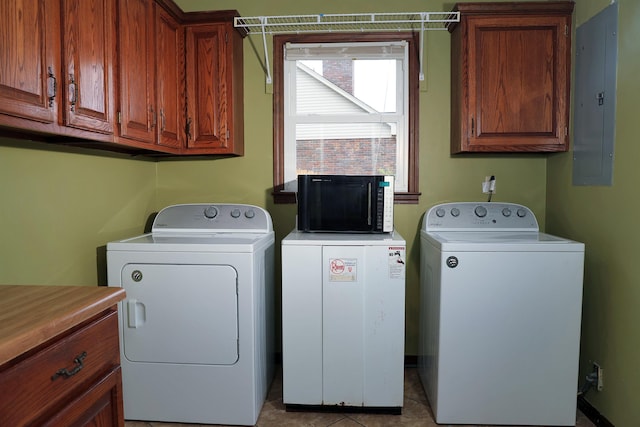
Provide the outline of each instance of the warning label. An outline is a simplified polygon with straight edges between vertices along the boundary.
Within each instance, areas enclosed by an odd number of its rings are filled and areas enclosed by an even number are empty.
[[[329,261],[329,266],[330,272],[329,281],[340,282],[353,282],[357,280],[357,259],[335,258],[331,258]]]
[[[406,257],[406,248],[401,246],[397,247],[388,247],[388,259],[389,279],[404,279],[405,275]]]

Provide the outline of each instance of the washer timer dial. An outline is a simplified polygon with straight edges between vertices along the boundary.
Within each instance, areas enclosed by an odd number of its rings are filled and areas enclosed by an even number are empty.
[[[480,218],[484,218],[487,214],[487,210],[485,207],[481,206],[477,206],[474,210],[475,215]]]
[[[218,209],[214,206],[208,206],[204,211],[204,216],[209,219],[211,219],[215,218],[218,214]]]

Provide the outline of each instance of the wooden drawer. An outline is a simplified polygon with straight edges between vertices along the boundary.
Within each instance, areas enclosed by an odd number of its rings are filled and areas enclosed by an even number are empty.
[[[110,311],[69,335],[65,336],[27,358],[12,366],[0,374],[0,426],[21,426],[47,415],[50,411],[58,409],[75,398],[78,393],[119,365],[119,348],[117,318],[117,312]],[[70,375],[56,374],[65,368]],[[77,358],[83,359],[78,363]]]

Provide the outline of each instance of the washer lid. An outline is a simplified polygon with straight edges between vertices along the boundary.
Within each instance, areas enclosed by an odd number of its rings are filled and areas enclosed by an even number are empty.
[[[584,244],[568,239],[540,232],[502,231],[484,231],[474,232],[470,231],[462,232],[451,231],[443,232],[427,232],[422,229],[421,234],[422,242],[427,242],[441,251],[497,252],[550,251],[562,252],[569,251],[584,251]]]
[[[479,244],[494,243],[503,243],[507,244],[520,243],[547,243],[551,242],[556,243],[566,243],[570,241],[556,236],[543,233],[535,232],[520,232],[516,231],[512,232],[506,232],[452,232],[430,233],[436,239],[443,243],[475,243]]]

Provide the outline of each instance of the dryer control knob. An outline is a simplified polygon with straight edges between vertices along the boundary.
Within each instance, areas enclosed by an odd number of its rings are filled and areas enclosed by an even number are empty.
[[[517,216],[521,218],[523,218],[527,215],[527,211],[525,209],[521,209],[521,208],[517,210]]]
[[[436,213],[436,216],[442,218],[440,217],[444,217],[446,212],[445,211],[443,208],[438,208],[435,213]]]
[[[251,209],[245,212],[245,217],[250,219],[255,217],[255,211]]]
[[[451,213],[452,216],[454,217],[458,217],[460,214],[460,210],[457,208],[452,208]]]
[[[511,209],[507,208],[504,208],[502,211],[503,216],[506,217],[510,217],[512,213]]]
[[[215,218],[218,214],[218,209],[214,206],[208,206],[204,211],[204,213],[205,217],[211,219]]]
[[[486,216],[487,214],[487,210],[485,207],[481,206],[477,206],[474,211],[475,215],[478,217],[482,218]]]
[[[239,218],[241,214],[240,210],[236,208],[237,209],[233,209],[230,214],[234,218]]]

